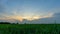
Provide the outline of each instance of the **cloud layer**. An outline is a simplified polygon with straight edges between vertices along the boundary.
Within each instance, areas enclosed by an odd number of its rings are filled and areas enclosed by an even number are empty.
[[[41,22],[42,23],[46,23],[44,22],[49,23],[55,22],[53,21],[56,20],[59,24],[60,20],[59,22],[60,18],[59,19],[60,15],[59,17],[60,13],[60,0],[45,0],[47,1],[43,0],[0,0],[0,21],[6,21],[11,22],[15,22],[19,21],[17,22],[23,21],[24,24],[24,21],[27,21],[33,23],[37,23],[35,22],[40,23]],[[31,20],[32,20],[33,21],[31,21]],[[30,21],[29,21],[29,20],[30,20]]]

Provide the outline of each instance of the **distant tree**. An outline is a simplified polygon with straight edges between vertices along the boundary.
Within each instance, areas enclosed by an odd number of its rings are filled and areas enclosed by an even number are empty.
[[[26,24],[25,22],[24,24]]]
[[[16,24],[18,24],[17,22]]]
[[[0,24],[12,24],[9,22],[0,22]]]
[[[20,24],[18,22],[15,24]]]
[[[14,24],[16,23],[11,23]]]

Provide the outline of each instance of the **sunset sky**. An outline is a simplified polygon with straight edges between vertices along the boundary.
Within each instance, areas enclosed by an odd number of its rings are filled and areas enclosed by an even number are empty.
[[[53,15],[56,13],[59,13],[60,15],[60,0],[0,0],[0,21],[10,21],[8,22],[17,20],[22,21],[24,20],[22,19],[30,20],[34,20],[43,18],[47,18],[54,17]]]

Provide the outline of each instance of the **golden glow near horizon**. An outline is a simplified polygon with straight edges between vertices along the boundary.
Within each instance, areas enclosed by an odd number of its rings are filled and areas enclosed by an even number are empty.
[[[14,19],[21,21],[23,21],[23,19],[30,20],[30,21],[43,18],[47,18],[52,17],[52,14],[50,12],[48,15],[42,16],[6,16],[6,18],[0,18],[1,19],[6,20],[10,20],[14,21]]]
[[[32,20],[41,18],[39,16],[35,16],[31,17],[32,16],[25,16],[27,17],[23,17],[23,19]]]

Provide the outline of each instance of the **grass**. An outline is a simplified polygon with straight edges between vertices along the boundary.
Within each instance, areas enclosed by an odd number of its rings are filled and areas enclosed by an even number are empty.
[[[0,24],[0,34],[60,34],[60,24]]]

